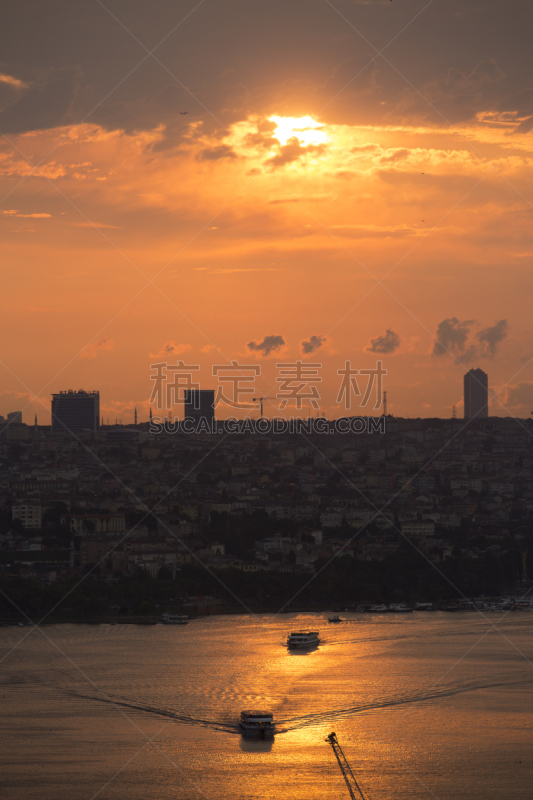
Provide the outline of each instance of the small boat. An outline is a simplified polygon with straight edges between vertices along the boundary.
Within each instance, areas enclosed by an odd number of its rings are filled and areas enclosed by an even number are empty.
[[[415,610],[420,611],[432,611],[434,607],[433,608],[433,603],[429,602],[421,602],[415,604]]]
[[[390,604],[388,609],[390,612],[401,613],[412,613],[412,609],[408,607],[404,604],[403,603],[400,603],[396,604]]]
[[[275,725],[273,721],[273,716],[270,712],[256,711],[242,711],[240,717],[239,727],[243,735],[252,736],[258,736],[263,739],[274,734],[275,730]]]
[[[328,622],[333,623],[339,623],[343,621],[338,615],[331,616],[333,617],[328,618]]]
[[[319,644],[319,631],[298,631],[289,634],[287,638],[287,645],[289,649],[304,649]]]
[[[175,614],[167,612],[163,614],[162,621],[165,624],[176,624],[183,625],[188,623],[189,619],[187,615],[183,615]]]
[[[383,613],[388,611],[389,610],[387,606],[383,604],[374,604],[376,605],[372,605],[367,609],[366,609],[368,613]]]

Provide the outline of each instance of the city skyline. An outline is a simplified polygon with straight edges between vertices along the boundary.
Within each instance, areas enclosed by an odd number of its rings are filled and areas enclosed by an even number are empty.
[[[132,405],[129,411],[132,419],[113,417],[109,423],[109,415],[100,414],[100,392],[95,390],[64,390],[52,395],[51,422],[53,428],[54,402],[58,408],[60,402],[92,395],[97,396],[96,409],[92,415],[95,419],[95,431],[101,425],[123,424],[127,425],[140,423],[151,420],[153,415],[158,419],[198,418],[203,415],[213,421],[217,408],[223,413],[218,419],[235,416],[239,418],[254,417],[254,412],[266,416],[274,416],[283,406],[283,396],[244,398],[250,401],[239,405],[231,404],[231,398],[225,397],[223,384],[214,389],[206,389],[195,383],[193,389],[184,388],[180,383],[180,373],[171,372],[169,376],[174,378],[174,383],[162,384],[158,388],[155,379],[151,399]],[[479,368],[471,368],[463,377],[463,415],[465,420],[495,416],[507,416],[503,414],[488,414],[489,405],[494,406],[493,394],[488,385],[488,375]],[[378,416],[386,414],[387,391],[382,391],[380,405],[373,408],[355,408],[338,409],[337,416],[328,417],[333,419],[345,416]],[[299,409],[291,406],[290,401],[285,413],[276,415],[283,417],[291,416],[304,418],[323,415],[323,410],[308,403]],[[12,411],[7,413],[7,419],[0,415],[0,423],[23,422],[23,411]],[[457,405],[453,404],[447,417],[456,418]],[[74,430],[82,429],[76,422],[78,414],[73,413],[74,426],[67,426]],[[139,419],[139,408],[148,412],[148,419]],[[178,368],[173,364],[164,364],[172,371]],[[240,389],[249,394],[255,394],[251,388]],[[33,423],[37,425],[37,414]],[[265,407],[271,412],[263,412]],[[160,364],[153,366],[164,367]]]
[[[441,349],[453,363],[451,376],[439,368],[435,383],[426,377],[428,365],[420,365],[420,380],[412,387],[421,386],[426,394],[421,394],[415,399],[406,400],[406,385],[401,381],[402,371],[399,358],[383,354],[383,349],[366,349],[351,359],[350,363],[361,368],[372,368],[378,355],[388,369],[386,383],[390,413],[397,416],[430,417],[446,416],[454,406],[459,409],[463,406],[463,395],[458,368],[468,369],[475,345],[465,347],[465,363],[454,353],[453,330],[460,327],[455,320],[441,332],[441,339],[435,339],[433,350]],[[133,416],[135,407],[147,415],[151,390],[150,371],[155,358],[166,358],[169,364],[178,362],[182,358],[196,363],[203,383],[216,388],[216,381],[212,378],[213,354],[180,347],[174,342],[167,342],[160,352],[150,354],[141,380],[123,372],[121,379],[137,393],[130,400],[119,386],[99,377],[98,370],[90,369],[79,372],[74,385],[99,385],[103,401],[101,411],[104,415],[122,417]],[[297,360],[319,362],[323,376],[323,393],[320,404],[330,417],[340,413],[336,389],[338,367],[342,365],[345,354],[331,346],[326,340],[308,355],[302,349],[294,355],[293,363]],[[533,383],[521,382],[515,386],[496,380],[491,383],[489,400],[492,415],[526,417],[533,406]],[[243,350],[227,358],[215,359],[221,364],[230,364],[237,359],[240,364],[256,365],[261,371],[256,394],[268,396],[275,385],[276,377],[275,361],[289,358],[289,348],[283,345],[263,357],[264,348],[259,354]],[[24,404],[25,414],[47,418],[49,404],[47,396],[39,395],[33,400],[27,391],[2,391],[0,395],[0,415],[4,416],[17,406]],[[445,393],[450,399],[450,403],[431,403],[436,386],[440,386],[439,398]],[[382,342],[391,340],[389,331],[378,339]],[[491,363],[491,375],[498,370],[494,359]],[[94,366],[91,360],[83,359],[81,364]],[[64,391],[59,380],[55,392]],[[430,357],[433,362],[438,356],[433,352]],[[90,380],[84,378],[85,371],[91,375]],[[143,395],[137,392],[136,387],[142,387]],[[467,339],[461,331],[459,338]]]

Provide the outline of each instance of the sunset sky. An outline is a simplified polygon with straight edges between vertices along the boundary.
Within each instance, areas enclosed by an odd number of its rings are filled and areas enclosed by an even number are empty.
[[[277,362],[320,362],[320,408],[331,418],[346,412],[336,401],[343,365],[366,370],[382,360],[390,414],[417,417],[462,415],[462,375],[473,366],[483,368],[496,395],[489,414],[527,417],[533,409],[533,342],[531,296],[533,253],[533,68],[531,0],[221,0],[152,2],[101,0],[23,2],[4,9],[0,69],[0,228],[2,236],[0,415],[24,408],[24,421],[49,423],[50,393],[65,389],[100,389],[103,417],[131,422],[135,405],[141,419],[148,419],[151,363],[166,361],[198,365],[202,387],[217,388],[211,367],[231,363],[262,366],[254,394],[272,396],[279,390]],[[277,402],[264,407],[271,416]]]

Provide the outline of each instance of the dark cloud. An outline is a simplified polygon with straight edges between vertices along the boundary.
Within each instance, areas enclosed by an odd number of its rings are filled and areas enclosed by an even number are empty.
[[[521,116],[527,116],[533,114],[533,88],[529,87],[504,99],[499,105],[498,110],[502,112],[514,112]]]
[[[467,60],[468,69],[451,67],[438,58],[419,73],[426,76],[426,82],[415,89],[400,76],[404,69],[397,62],[398,72],[392,71],[385,65],[375,60],[372,64],[367,56],[355,56],[339,64],[325,84],[324,93],[340,94],[343,106],[348,98],[357,103],[357,114],[360,121],[413,123],[423,121],[440,124],[444,120],[451,122],[471,120],[481,111],[494,110],[514,84],[495,58],[480,58],[481,52],[475,54],[473,50]],[[346,115],[350,113],[346,105],[343,110]],[[458,60],[458,64],[464,64],[465,60]]]
[[[247,348],[252,351],[267,356],[278,350],[285,345],[285,341],[282,335],[267,335],[261,342],[257,343],[255,341],[251,341],[247,344]]]
[[[478,351],[474,356],[481,357],[494,357],[496,353],[498,345],[507,338],[509,326],[506,319],[501,319],[492,326],[487,327],[476,334],[476,340]]]
[[[437,326],[436,337],[433,347],[432,354],[438,356],[447,355],[458,355],[463,353],[465,349],[468,337],[473,320],[469,320],[461,322],[455,317],[445,319]]]
[[[506,98],[499,106],[498,110],[503,121],[513,122],[517,120],[522,120],[513,133],[527,133],[533,126],[533,88],[529,87],[521,91]]]
[[[498,96],[496,84],[505,79],[505,74],[496,61],[492,59],[482,61],[466,74],[457,69],[453,68],[447,70],[445,77],[431,81],[422,87],[422,94],[427,101],[424,115],[428,118],[434,119],[435,115],[433,106],[451,122],[465,121],[473,118],[478,111],[483,111],[487,108],[494,108],[495,101]],[[413,105],[418,106],[420,98],[412,96]]]
[[[369,346],[365,349],[369,352],[384,354],[391,354],[397,350],[400,345],[401,340],[399,334],[392,329],[388,328],[385,333],[371,340]]]
[[[21,133],[30,131],[57,127],[73,121],[69,117],[69,111],[76,95],[77,87],[76,77],[73,72],[68,71],[52,78],[44,84],[29,89],[18,99],[7,106],[0,114],[0,130],[4,133]]]
[[[493,358],[496,354],[499,344],[506,339],[509,327],[507,320],[503,319],[498,321],[492,326],[479,330],[468,343],[468,339],[474,320],[459,321],[456,317],[444,319],[438,326],[432,353],[438,356],[447,354],[455,357],[463,363],[467,363],[475,359],[488,358]]]
[[[323,344],[326,340],[327,337],[323,335],[312,335],[309,340],[305,340],[301,342],[301,349],[304,355],[307,355],[319,349]]]
[[[405,148],[398,148],[390,155],[384,155],[380,157],[380,163],[395,163],[406,159],[411,155],[411,151]]]
[[[266,149],[270,149],[279,143],[277,139],[272,135],[278,125],[267,118],[257,124],[257,132],[248,134],[244,139],[244,143],[249,146],[256,147],[260,147]]]
[[[515,386],[508,387],[505,405],[510,408],[517,410],[525,410],[528,417],[533,409],[533,382],[521,382]]]
[[[319,154],[325,151],[325,145],[314,145],[302,146],[297,138],[293,137],[288,141],[286,145],[280,147],[280,151],[278,155],[274,156],[266,161],[265,165],[274,169],[296,161],[308,154]]]
[[[178,111],[189,110],[189,117],[209,129],[221,129],[252,114],[312,115],[327,107],[327,122],[363,124],[385,121],[410,124],[425,117],[441,125],[442,119],[430,104],[452,121],[469,118],[477,112],[495,110],[508,98],[519,98],[530,89],[533,57],[530,40],[532,10],[530,0],[484,0],[483,4],[452,0],[431,6],[409,26],[409,4],[353,1],[341,3],[347,15],[364,11],[365,35],[372,44],[390,40],[401,30],[401,47],[394,50],[394,69],[374,59],[375,51],[365,41],[354,39],[348,24],[326,3],[310,0],[270,0],[267,4],[239,0],[199,5],[184,21],[184,5],[170,0],[158,0],[157,4],[117,2],[112,6],[116,21],[100,4],[88,1],[54,0],[53,13],[42,0],[27,0],[23,3],[4,4],[0,40],[2,56],[1,72],[36,85],[42,73],[63,69],[79,69],[80,87],[74,98],[76,122],[92,111],[90,122],[128,131],[150,129],[164,124],[176,139],[184,134]],[[72,86],[48,88],[49,106],[35,93],[35,104],[19,106],[15,96],[6,120],[12,131],[58,125],[73,100]],[[267,148],[271,132],[265,129],[256,133]],[[429,102],[408,86],[402,75],[409,77]],[[146,53],[152,49],[160,64]],[[423,76],[424,86],[414,78]]]
[[[533,116],[522,121],[517,127],[513,133],[517,134],[523,133],[524,134],[529,132],[533,127]]]
[[[236,159],[238,156],[231,146],[223,144],[215,147],[205,149],[197,154],[197,160],[204,161],[214,161],[222,159]]]
[[[8,107],[20,99],[23,92],[29,88],[28,85],[13,76],[0,73],[0,112],[2,112]]]

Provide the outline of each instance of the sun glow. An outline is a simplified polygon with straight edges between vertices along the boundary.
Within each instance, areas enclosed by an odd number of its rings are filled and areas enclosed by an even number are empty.
[[[292,138],[297,138],[301,144],[306,146],[323,144],[328,142],[329,138],[323,129],[323,125],[315,121],[310,116],[306,116],[298,118],[273,116],[268,118],[277,125],[276,130],[273,135],[277,138],[282,146],[286,144]]]

